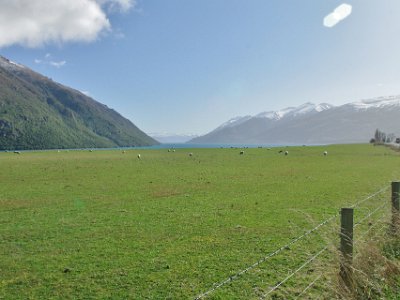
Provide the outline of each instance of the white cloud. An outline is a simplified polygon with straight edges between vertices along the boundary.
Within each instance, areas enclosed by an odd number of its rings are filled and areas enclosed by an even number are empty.
[[[134,0],[97,0],[95,1],[101,5],[101,6],[105,6],[107,7],[109,11],[113,12],[114,11],[126,12],[133,7],[136,3],[136,1]]]
[[[64,60],[62,61],[57,61],[59,62],[54,61],[50,61],[49,64],[54,67],[58,68],[63,67],[66,63],[66,61]]]
[[[116,39],[123,39],[125,38],[125,34],[119,29],[117,29],[115,30],[114,28],[113,33],[113,37]]]
[[[51,60],[52,55],[50,53],[46,53],[43,59],[37,59],[39,58],[34,59],[34,61],[36,64],[40,64],[49,65],[58,68],[60,68],[66,65],[67,62],[64,60],[57,61]]]
[[[91,96],[90,92],[88,91],[80,91],[80,92],[89,97]]]
[[[334,26],[341,21],[346,18],[351,14],[352,10],[352,6],[348,4],[341,4],[331,13],[326,16],[323,21],[324,26],[328,27],[332,27]]]
[[[61,43],[78,41],[85,42],[90,42],[96,40],[100,34],[111,31],[111,24],[106,14],[117,11],[120,12],[125,12],[135,6],[135,0],[42,0],[38,1],[26,0],[0,0],[0,48],[17,44],[29,47],[37,47],[51,43],[61,44]]]

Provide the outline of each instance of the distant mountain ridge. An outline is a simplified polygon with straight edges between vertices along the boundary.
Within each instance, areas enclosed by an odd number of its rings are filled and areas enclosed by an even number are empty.
[[[393,133],[400,137],[400,96],[388,96],[358,101],[338,106],[334,106],[328,103],[314,104],[309,102],[296,107],[290,107],[276,111],[266,111],[253,116],[236,117],[224,123],[209,133],[189,141],[189,143],[244,144],[311,144],[368,142],[377,128],[389,133]]]
[[[194,134],[182,134],[162,133],[149,133],[150,136],[156,140],[161,143],[167,144],[180,143],[185,143],[190,140],[198,136]]]
[[[64,148],[101,148],[131,146],[145,146],[159,144],[154,139],[148,136],[128,120],[115,111],[76,90],[55,82],[48,78],[22,65],[13,62],[4,57],[0,56],[0,149],[41,149]]]
[[[332,108],[333,106],[329,104],[325,103],[318,104],[316,105],[312,103],[309,102],[304,104],[297,107],[290,107],[277,111],[273,111],[263,112],[255,116],[257,118],[265,118],[275,120],[279,120],[283,118],[294,117],[306,114],[316,113],[319,112]]]

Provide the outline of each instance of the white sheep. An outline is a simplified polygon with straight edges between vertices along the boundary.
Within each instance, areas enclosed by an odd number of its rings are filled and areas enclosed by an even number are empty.
[[[327,156],[328,152],[326,151],[324,151],[323,154],[325,156]]]
[[[192,157],[193,155],[193,153],[189,153],[189,156]]]
[[[240,155],[244,155],[244,151],[242,151],[244,150],[240,151]]]
[[[138,159],[141,159],[141,155],[139,153],[137,156]]]
[[[289,152],[287,151],[286,151],[283,153],[287,156]]]

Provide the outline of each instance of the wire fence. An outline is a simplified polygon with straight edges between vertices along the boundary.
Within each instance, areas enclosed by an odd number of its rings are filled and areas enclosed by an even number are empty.
[[[268,260],[277,255],[286,249],[304,239],[305,237],[310,236],[339,216],[340,216],[340,212],[338,212],[302,234],[291,240],[291,241],[271,252],[254,263],[219,282],[214,283],[211,288],[194,298],[196,300],[205,298],[209,296],[217,290],[228,284],[238,279],[244,274],[266,262]],[[265,299],[275,291],[282,287],[288,281],[312,263],[326,251],[327,251],[329,246],[325,245],[322,249],[310,257],[294,270],[267,291],[260,296],[260,299]],[[363,224],[366,220],[370,219],[373,215],[382,210],[390,204],[387,200],[383,204],[376,207],[365,215],[358,221],[355,223],[354,228],[358,227]],[[387,191],[391,187],[387,185],[377,191],[351,205],[350,208],[356,208],[370,200]],[[315,279],[304,288],[298,295],[296,299],[303,295],[315,285],[322,277],[322,275],[318,275]],[[365,237],[376,225],[370,227],[362,237]]]
[[[386,202],[376,208],[365,216],[360,220],[354,224],[354,228],[355,228],[363,224],[366,220],[370,219],[373,215],[387,207],[390,203]],[[321,273],[309,284],[300,293],[295,299],[301,299],[301,297],[319,281],[322,277]],[[371,231],[373,229],[380,223],[376,222],[374,224],[370,224],[369,228],[355,241],[355,245],[361,242]],[[386,222],[378,231],[379,232],[386,227],[388,227],[387,226]],[[385,192],[387,189],[386,187]]]
[[[323,248],[314,255],[309,259],[305,262],[293,272],[290,274],[279,283],[272,288],[266,293],[260,297],[260,299],[264,299],[270,294],[281,286],[287,281],[291,278],[297,273],[312,262],[318,257],[326,250],[327,250],[328,246],[326,246]]]
[[[227,278],[223,281],[218,283],[215,283],[212,288],[196,297],[195,300],[201,299],[207,296],[216,290],[220,288],[226,284],[233,281],[250,270],[258,266],[262,263],[275,256],[284,250],[316,231],[321,227],[331,221],[339,215],[339,213],[337,213],[303,234],[297,237],[288,243],[282,246],[259,260],[253,264],[231,276]]]
[[[305,289],[304,288],[296,298],[296,300],[301,298],[309,289],[313,287],[315,283],[321,279],[322,275],[321,274],[317,276],[311,283],[307,285]]]

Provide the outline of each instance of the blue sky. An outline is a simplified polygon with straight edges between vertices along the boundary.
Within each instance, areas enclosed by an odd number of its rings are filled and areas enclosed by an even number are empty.
[[[127,0],[44,0],[38,1],[24,0],[0,1],[0,54],[25,65],[59,82],[82,91],[119,112],[146,132],[183,133],[204,134],[231,118],[312,102],[317,103],[326,102],[336,105],[371,97],[400,94],[400,18],[400,2],[396,0],[317,1],[313,0]],[[324,27],[324,18],[345,2],[351,9],[351,13],[332,27]]]

